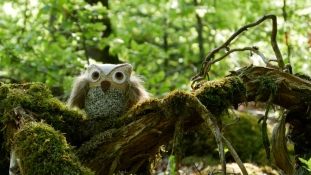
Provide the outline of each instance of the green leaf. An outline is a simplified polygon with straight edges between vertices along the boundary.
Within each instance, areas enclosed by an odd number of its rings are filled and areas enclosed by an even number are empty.
[[[303,166],[304,168],[311,172],[311,157],[308,161],[302,158],[299,158],[300,161],[306,165],[307,166]]]
[[[57,1],[59,6],[61,7],[62,6],[69,1],[67,0],[59,0]]]
[[[169,163],[170,175],[175,175],[175,170],[174,172],[175,168],[175,160],[174,155],[170,155],[169,159]]]
[[[50,5],[45,5],[44,7],[40,9],[37,15],[37,19],[40,19],[42,14],[48,14],[49,13],[51,9]]]

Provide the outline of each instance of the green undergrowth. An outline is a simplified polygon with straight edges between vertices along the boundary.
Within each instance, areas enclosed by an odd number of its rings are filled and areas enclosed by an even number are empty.
[[[67,143],[65,138],[59,131],[55,131],[52,127],[46,124],[34,122],[25,124],[24,127],[17,132],[14,137],[14,147],[16,151],[16,154],[20,159],[21,164],[23,168],[24,175],[49,174],[55,174],[55,175],[60,173],[64,175],[74,175],[79,174],[88,175],[95,174],[90,170],[82,166],[77,158],[73,153],[72,149]]]
[[[224,132],[224,135],[226,138],[232,145],[237,152],[243,162],[250,162],[258,164],[262,164],[266,165],[268,164],[262,142],[261,129],[261,125],[257,123],[258,118],[252,115],[245,113],[237,113],[241,117],[239,122],[233,125],[227,127]],[[183,144],[188,146],[186,149],[186,155],[182,162],[186,164],[193,165],[193,161],[199,161],[203,160],[207,165],[212,165],[219,164],[219,155],[214,135],[208,130],[203,129],[199,129],[195,131],[192,131],[185,135],[183,140]],[[223,116],[223,124],[230,123],[234,120],[234,116]],[[226,158],[227,162],[234,161],[229,152],[226,152]],[[270,127],[269,131],[270,135],[272,131]]]

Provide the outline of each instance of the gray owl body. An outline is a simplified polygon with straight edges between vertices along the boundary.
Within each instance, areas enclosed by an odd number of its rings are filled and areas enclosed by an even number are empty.
[[[136,76],[131,75],[132,71],[132,66],[129,64],[93,64],[88,67],[86,72],[79,76],[75,81],[69,98],[67,103],[70,108],[76,106],[80,108],[85,110],[86,114],[89,119],[101,118],[102,119],[113,117],[113,118],[122,116],[126,111],[138,102],[145,99],[149,98],[149,94],[144,88],[141,84],[142,81]]]
[[[109,89],[105,92],[104,93],[100,87],[96,87],[89,90],[86,95],[85,102],[85,111],[88,117],[92,119],[93,118],[99,118],[116,117],[120,116],[125,113],[126,109],[126,93],[120,90],[112,88]]]

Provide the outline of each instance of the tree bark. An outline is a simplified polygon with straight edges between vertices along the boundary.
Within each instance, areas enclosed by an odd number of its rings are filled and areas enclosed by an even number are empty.
[[[120,60],[119,60],[117,55],[112,55],[109,53],[110,47],[111,46],[106,46],[102,49],[97,48],[99,47],[89,47],[87,48],[89,56],[96,60],[97,61],[104,63],[108,63],[115,64],[120,63]],[[111,22],[107,14],[103,14],[104,17],[101,19],[97,19],[93,22],[99,22],[106,26],[106,28],[103,32],[102,38],[108,38],[110,34],[114,33],[113,32]],[[85,1],[91,5],[93,5],[99,3],[99,2],[103,4],[102,5],[108,9],[109,9],[109,1],[107,0],[87,0]]]

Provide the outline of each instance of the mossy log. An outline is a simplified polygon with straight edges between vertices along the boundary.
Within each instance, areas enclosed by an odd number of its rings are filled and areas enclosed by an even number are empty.
[[[81,166],[80,163],[91,170],[96,174],[111,174],[121,171],[140,174],[151,174],[152,163],[156,160],[161,146],[173,139],[175,155],[180,155],[182,145],[178,144],[183,134],[200,127],[204,121],[202,114],[202,108],[207,109],[213,115],[212,120],[217,121],[221,128],[221,115],[226,112],[232,106],[236,107],[242,103],[250,101],[259,101],[266,102],[271,94],[275,96],[273,103],[290,110],[286,122],[292,124],[291,139],[295,144],[295,149],[301,156],[307,160],[311,146],[306,138],[310,138],[311,131],[304,128],[310,128],[310,115],[309,108],[311,101],[311,85],[309,81],[300,78],[274,69],[259,67],[246,67],[232,73],[228,76],[219,80],[211,81],[203,81],[197,84],[193,92],[189,93],[182,91],[174,91],[162,99],[150,99],[136,105],[129,111],[119,118],[100,120],[88,120],[81,112],[68,109],[63,103],[52,97],[49,90],[43,85],[39,83],[31,83],[23,85],[0,84],[0,122],[1,126],[0,139],[2,146],[0,152],[4,151],[7,154],[0,154],[0,163],[4,168],[2,172],[8,170],[8,158],[11,148],[19,149],[19,145],[23,145],[23,140],[19,140],[18,133],[25,130],[29,122],[36,123],[45,123],[60,133],[64,133],[66,140],[59,145],[64,145],[68,144],[75,147],[70,149],[66,145],[60,154],[67,154],[71,156],[72,165]],[[57,162],[60,168],[52,172],[65,172],[61,165],[69,159]],[[21,108],[26,112],[20,113],[13,112]],[[22,168],[25,175],[30,166]],[[83,168],[80,172],[90,172],[87,168]],[[21,151],[18,157],[25,156],[25,152]],[[54,159],[46,162],[55,163]],[[299,164],[298,171],[303,171]],[[56,156],[50,156],[51,160]],[[304,130],[299,129],[303,126]]]
[[[311,137],[311,117],[310,113],[311,99],[311,81],[310,77],[303,75],[296,75],[296,76],[271,68],[255,67],[249,66],[233,72],[230,76],[238,76],[242,79],[243,83],[247,90],[247,94],[246,97],[247,101],[256,101],[267,102],[272,94],[274,97],[271,103],[283,107],[285,110],[281,120],[276,126],[273,131],[272,140],[272,149],[274,152],[275,161],[277,166],[287,174],[292,174],[299,175],[308,174],[307,170],[303,166],[298,158],[301,157],[308,160],[311,158],[311,142],[308,141]],[[284,123],[290,123],[290,128],[287,134],[287,139],[294,144],[295,158],[295,171],[287,153]]]
[[[250,66],[241,69],[237,71],[232,71],[230,76],[238,76],[242,79],[243,83],[247,90],[247,95],[246,97],[247,101],[259,101],[266,102],[268,99],[271,92],[276,88],[276,97],[273,103],[288,109],[292,108],[294,106],[301,107],[306,109],[310,106],[311,102],[311,83],[310,79],[306,76],[302,78],[281,71],[276,69],[260,67],[254,67]]]

